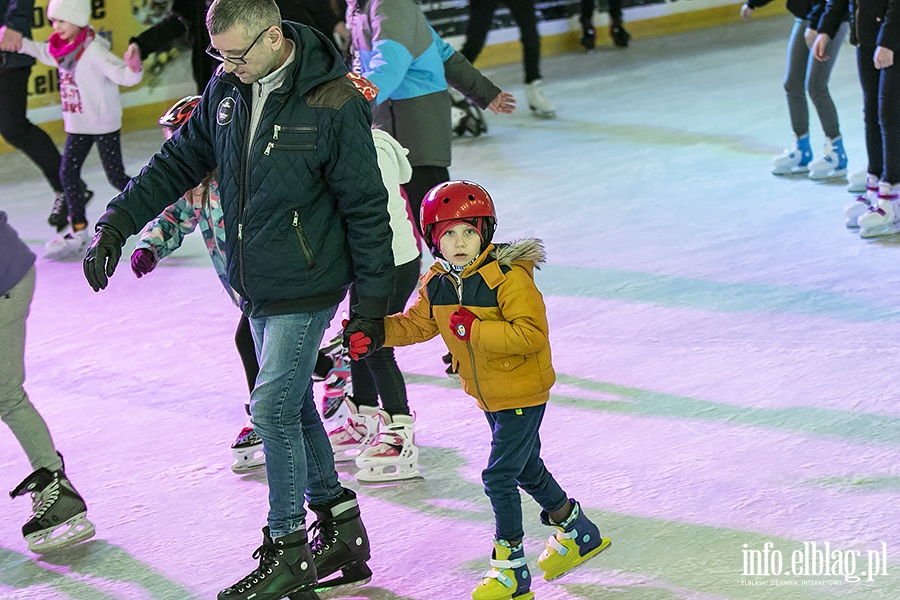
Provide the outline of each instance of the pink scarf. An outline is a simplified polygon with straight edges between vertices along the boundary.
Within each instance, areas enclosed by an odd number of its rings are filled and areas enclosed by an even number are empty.
[[[48,51],[56,60],[60,68],[67,71],[72,71],[89,43],[93,40],[96,34],[91,27],[84,27],[71,42],[64,41],[58,32],[54,32],[48,40]]]

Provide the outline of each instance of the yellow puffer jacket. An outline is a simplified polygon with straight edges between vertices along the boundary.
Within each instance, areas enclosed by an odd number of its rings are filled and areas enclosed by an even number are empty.
[[[491,245],[469,266],[459,274],[450,272],[438,262],[423,277],[418,299],[405,313],[391,316],[385,319],[386,346],[401,346],[426,341],[440,334],[453,357],[453,364],[458,370],[465,391],[476,399],[480,408],[489,412],[540,405],[546,402],[555,379],[551,358],[546,311],[542,296],[533,281],[533,269],[545,261],[545,252],[540,240],[530,238],[507,244]],[[476,315],[468,342],[459,340],[450,329],[450,316],[462,305]]]

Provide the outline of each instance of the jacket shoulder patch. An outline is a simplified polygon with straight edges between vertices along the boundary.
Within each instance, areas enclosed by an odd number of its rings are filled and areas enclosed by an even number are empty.
[[[308,106],[315,108],[323,108],[340,109],[345,103],[353,98],[361,95],[350,80],[343,76],[323,83],[315,87],[308,92],[305,97]]]
[[[511,269],[508,265],[501,265],[498,261],[494,261],[479,270],[479,274],[481,275],[485,283],[492,290],[496,289],[505,278],[505,273]]]

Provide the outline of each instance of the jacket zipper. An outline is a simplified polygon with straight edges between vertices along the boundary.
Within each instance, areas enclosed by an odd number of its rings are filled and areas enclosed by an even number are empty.
[[[486,403],[483,395],[480,389],[480,385],[478,378],[475,359],[470,337],[466,342],[467,346],[473,373],[473,377],[476,387],[477,392],[481,401]],[[454,273],[450,273],[451,277],[456,281],[456,289],[460,306],[462,307],[462,290],[463,282],[461,277]]]
[[[268,142],[264,154],[269,157],[271,150],[275,149],[292,150],[313,150],[317,147],[313,144],[288,144],[284,143]]]
[[[305,236],[302,225],[299,218],[299,213],[295,210],[293,213],[293,219],[292,226],[294,227],[307,263],[308,268],[312,269],[315,265],[314,257],[311,249]]]
[[[279,135],[280,131],[301,133],[308,132],[312,132],[316,131],[316,126],[282,126],[276,124],[273,128],[273,140],[279,140]]]

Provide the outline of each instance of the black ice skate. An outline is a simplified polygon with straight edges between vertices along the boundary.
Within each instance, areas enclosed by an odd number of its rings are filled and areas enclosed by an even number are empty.
[[[234,585],[218,593],[217,600],[281,600],[286,597],[295,600],[319,600],[313,588],[316,581],[316,571],[305,530],[300,530],[279,538],[271,538],[268,527],[263,527],[263,543],[253,554],[253,558],[259,558],[259,566]]]
[[[45,468],[41,468],[31,474],[10,493],[11,499],[31,492],[33,516],[23,527],[22,532],[30,551],[37,553],[44,553],[91,538],[95,532],[94,526],[86,517],[87,508],[83,500],[67,478],[62,468],[54,473]]]
[[[610,36],[616,46],[622,48],[628,47],[629,40],[631,39],[631,35],[624,27],[622,21],[618,19],[615,19],[610,21]]]
[[[582,35],[580,39],[580,43],[585,49],[589,51],[594,49],[596,44],[596,31],[591,20],[581,20],[582,31]]]
[[[312,527],[311,546],[319,581],[315,589],[319,592],[339,587],[362,585],[370,581],[372,573],[366,563],[370,558],[370,549],[366,530],[361,520],[356,495],[352,490],[344,489],[343,495],[327,505],[310,505],[309,509],[315,513],[317,518]],[[327,580],[332,575],[341,570],[341,575]]]
[[[48,223],[58,231],[56,232],[61,232],[68,227],[68,209],[63,192],[58,192],[55,197],[50,215],[48,217]],[[94,196],[94,191],[87,189],[82,183],[82,188],[86,206]]]

